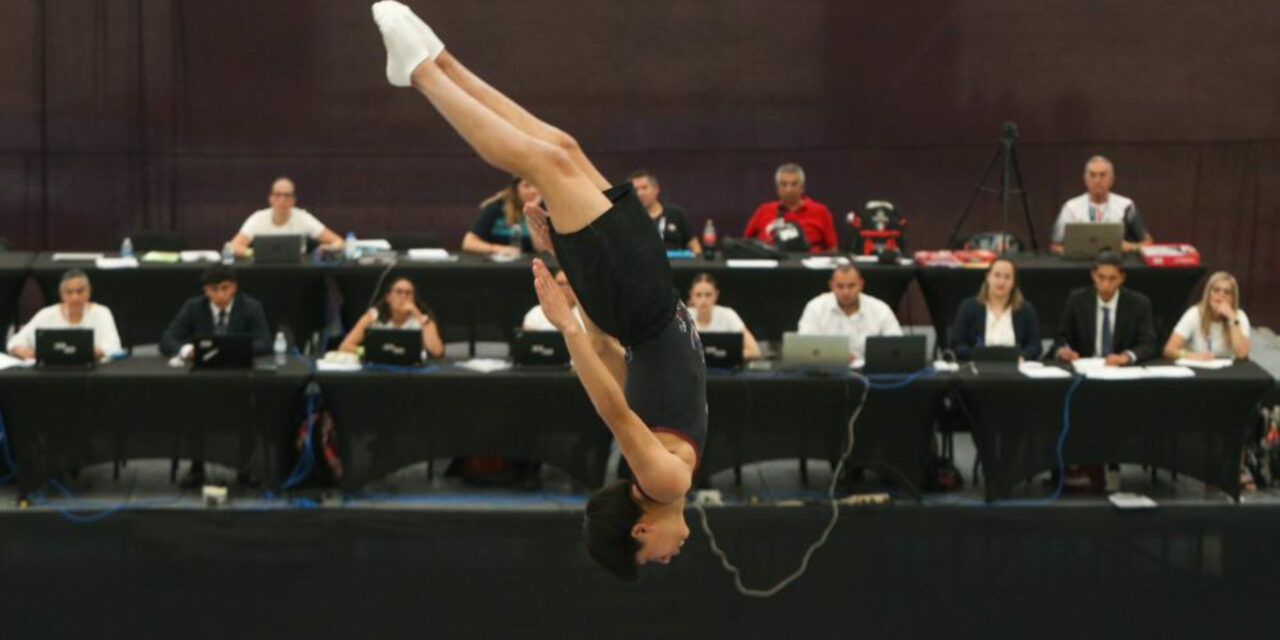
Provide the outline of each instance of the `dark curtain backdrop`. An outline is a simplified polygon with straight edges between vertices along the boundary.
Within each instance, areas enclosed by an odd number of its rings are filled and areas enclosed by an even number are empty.
[[[578,0],[474,0],[467,2],[414,2],[460,59],[538,114],[572,132],[611,178],[643,165],[661,176],[665,197],[686,207],[697,227],[714,218],[721,235],[740,233],[753,206],[772,196],[772,171],[780,161],[797,161],[807,168],[810,192],[840,216],[870,197],[894,198],[910,218],[913,247],[940,247],[992,152],[1003,120],[1017,121],[1022,131],[1021,158],[1038,235],[1043,243],[1061,202],[1081,192],[1081,166],[1090,153],[1107,154],[1117,166],[1116,191],[1136,199],[1158,241],[1191,241],[1204,252],[1209,269],[1228,269],[1242,279],[1245,306],[1260,324],[1280,322],[1280,224],[1280,12],[1267,0],[1040,3],[1011,0],[852,2],[845,0],[655,0],[644,3]],[[195,246],[218,247],[253,209],[264,207],[270,180],[279,173],[296,177],[301,203],[338,232],[431,229],[456,246],[482,199],[506,180],[476,159],[420,96],[385,84],[384,53],[365,0],[5,0],[0,7],[0,231],[21,250],[113,248],[129,228],[166,228],[183,232]],[[985,198],[967,229],[998,229],[999,206]]]

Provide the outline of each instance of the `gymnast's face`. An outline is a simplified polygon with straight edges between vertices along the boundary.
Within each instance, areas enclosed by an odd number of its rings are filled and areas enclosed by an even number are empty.
[[[645,513],[633,527],[632,536],[641,545],[636,554],[636,564],[643,565],[652,562],[663,564],[669,564],[674,556],[678,555],[691,533],[684,519],[683,509],[664,512],[660,515]]]

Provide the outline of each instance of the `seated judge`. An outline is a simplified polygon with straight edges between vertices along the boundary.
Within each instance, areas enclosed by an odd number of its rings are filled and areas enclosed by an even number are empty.
[[[575,318],[580,326],[585,330],[585,326],[577,300],[565,272],[557,267],[551,267],[554,274],[555,280],[570,307]],[[534,305],[526,314],[522,323],[522,329],[526,331],[559,331],[547,318],[540,305]]]
[[[806,306],[798,324],[798,334],[845,335],[849,337],[851,360],[865,356],[865,345],[867,337],[890,336],[902,336],[903,332],[892,309],[885,302],[863,293],[864,281],[858,270],[852,265],[844,265],[833,271],[828,283],[830,291],[814,298]]]
[[[744,231],[744,237],[758,239],[771,244],[782,244],[775,235],[784,225],[793,225],[801,231],[811,253],[834,251],[838,242],[833,216],[825,205],[812,199],[805,194],[805,173],[798,164],[788,163],[780,166],[774,174],[778,200],[763,203],[755,210]]]
[[[1010,346],[1019,348],[1022,360],[1037,360],[1042,354],[1038,315],[1032,304],[1024,298],[1018,286],[1016,265],[1009,258],[999,258],[991,264],[976,296],[962,301],[950,331],[951,348],[959,361],[972,360],[974,350],[980,347]]]
[[[415,284],[407,277],[397,277],[383,291],[378,303],[360,318],[339,347],[340,351],[356,353],[363,343],[367,329],[394,329],[420,332],[422,340],[422,347],[431,358],[443,358],[444,346],[434,314],[417,296]]]
[[[167,356],[179,355],[185,359],[191,357],[195,337],[201,335],[218,335],[236,333],[246,333],[252,335],[252,347],[255,355],[269,354],[272,349],[272,338],[263,307],[257,300],[239,291],[235,273],[229,266],[213,265],[202,274],[203,295],[188,299],[163,333],[159,346],[162,353]]]
[[[71,269],[63,273],[59,285],[60,302],[41,309],[8,341],[7,350],[13,356],[24,359],[35,358],[36,334],[37,329],[59,329],[74,328],[93,329],[94,358],[101,359],[123,350],[112,313],[108,307],[90,301],[91,287],[87,274],[79,269]]]
[[[700,273],[694,277],[688,295],[688,307],[692,311],[699,333],[734,333],[741,334],[743,338],[743,358],[748,360],[760,358],[760,351],[758,343],[739,315],[731,308],[718,305],[719,290],[715,280],[710,274]]]
[[[541,194],[533,183],[518,177],[512,177],[510,183],[504,188],[480,203],[481,211],[463,238],[461,249],[466,252],[489,255],[496,254],[516,254],[518,249],[511,246],[512,230],[519,225],[521,232],[521,251],[528,253],[533,251],[531,236],[523,212],[525,205],[536,205],[541,202]]]
[[[276,235],[301,235],[316,242],[326,251],[340,251],[344,244],[343,239],[323,224],[309,212],[295,206],[297,198],[296,189],[292,180],[286,177],[280,177],[273,182],[269,195],[269,208],[259,210],[250,215],[230,242],[234,254],[240,258],[249,255],[249,246],[256,237]]]
[[[1070,294],[1066,302],[1053,352],[1058,361],[1071,362],[1083,357],[1103,357],[1108,366],[1120,366],[1140,363],[1155,357],[1159,353],[1154,329],[1151,303],[1145,295],[1122,287],[1125,277],[1119,253],[1105,250],[1096,257],[1091,273],[1094,286],[1077,289]]]
[[[1248,359],[1250,347],[1250,322],[1244,311],[1239,308],[1239,291],[1236,279],[1229,273],[1220,271],[1211,275],[1207,281],[1201,301],[1187,310],[1176,325],[1164,348],[1164,357],[1171,359],[1186,358],[1204,360],[1217,358],[1234,359]]]
[[[660,198],[661,188],[656,176],[643,168],[628,175],[638,199],[656,225],[658,234],[667,250],[687,250],[696,255],[702,255],[702,248],[689,223],[683,209],[676,205],[665,202]]]
[[[1067,223],[1124,223],[1122,247],[1125,252],[1137,251],[1141,246],[1153,244],[1154,240],[1144,224],[1135,203],[1130,199],[1110,191],[1116,178],[1114,168],[1110,160],[1100,155],[1091,157],[1086,163],[1084,171],[1084,181],[1087,192],[1064,203],[1053,228],[1050,249],[1055,252],[1062,252],[1064,248],[1065,228]]]

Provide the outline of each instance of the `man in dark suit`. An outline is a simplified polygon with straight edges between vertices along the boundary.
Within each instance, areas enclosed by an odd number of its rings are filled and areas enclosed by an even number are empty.
[[[163,333],[160,343],[160,351],[167,356],[180,355],[185,359],[190,357],[195,336],[205,334],[246,333],[253,335],[253,352],[258,355],[271,353],[271,336],[263,307],[257,300],[239,292],[236,277],[232,269],[222,265],[215,265],[206,270],[202,277],[204,295],[188,299]]]
[[[1055,358],[1068,362],[1084,357],[1105,357],[1107,366],[1120,366],[1138,363],[1158,356],[1158,347],[1154,329],[1151,302],[1143,294],[1122,288],[1125,278],[1119,253],[1104,250],[1095,260],[1091,274],[1095,286],[1077,289],[1071,293],[1066,303],[1054,348]]]

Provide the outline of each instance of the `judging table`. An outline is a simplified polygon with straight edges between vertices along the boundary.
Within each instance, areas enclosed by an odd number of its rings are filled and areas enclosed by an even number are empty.
[[[1140,463],[1191,475],[1238,498],[1240,458],[1247,434],[1251,432],[1259,401],[1276,385],[1273,377],[1255,363],[1244,360],[1222,370],[1196,370],[1195,378],[1120,380],[1085,379],[1076,390],[1070,406],[1070,430],[1063,449],[1066,462],[1071,464]],[[1036,473],[1056,468],[1055,447],[1062,427],[1066,395],[1072,379],[1031,379],[1017,373],[976,375],[967,371],[956,378],[960,397],[974,421],[974,439],[982,463],[987,499],[1007,498],[1013,486]]]
[[[1014,260],[1017,267],[1017,280],[1024,297],[1034,305],[1040,320],[1042,338],[1054,338],[1060,322],[1067,296],[1075,288],[1091,285],[1092,262],[1066,260],[1056,256],[1017,255]],[[1156,333],[1161,344],[1188,306],[1192,289],[1205,273],[1204,267],[1147,267],[1137,256],[1127,255],[1124,259],[1126,278],[1125,287],[1143,293],[1151,299]],[[985,268],[920,267],[917,275],[940,345],[949,344],[948,330],[962,301],[977,294],[986,272]]]
[[[12,368],[0,372],[0,408],[17,468],[17,484],[22,495],[43,488],[49,480],[89,464],[140,458],[200,458],[245,470],[275,486],[282,480],[282,450],[300,421],[304,389],[309,379],[309,366],[297,358],[278,366],[269,358],[259,358],[253,369],[196,371],[170,366],[166,358],[126,358],[92,368]]]
[[[16,368],[0,371],[0,410],[16,461],[19,489],[24,494],[44,487],[49,480],[88,464],[140,458],[200,458],[247,470],[276,488],[296,459],[291,445],[305,408],[304,389],[315,380],[337,428],[339,451],[344,461],[343,488],[354,492],[385,474],[415,462],[458,455],[495,455],[537,459],[562,469],[585,487],[602,484],[612,436],[595,414],[579,382],[570,371],[507,369],[483,374],[448,362],[417,370],[368,369],[345,372],[315,372],[299,357],[278,365],[268,357],[249,370],[189,371],[154,356],[113,361],[94,369]],[[1174,470],[1200,479],[1235,496],[1240,453],[1260,400],[1275,388],[1275,379],[1255,363],[1244,361],[1218,371],[1198,370],[1193,378],[1080,382],[1071,404],[1071,428],[1064,451],[1067,464],[1138,463]],[[1032,379],[1019,374],[962,372],[875,378],[856,426],[852,464],[896,470],[919,483],[940,401],[946,393],[956,392],[974,422],[974,434],[989,500],[1007,497],[1013,484],[1056,466],[1054,452],[1071,379]],[[848,372],[713,371],[708,372],[709,436],[695,482],[703,483],[713,473],[760,460],[795,458],[837,459],[844,444],[848,419],[863,397],[863,379]]]

